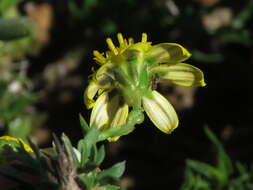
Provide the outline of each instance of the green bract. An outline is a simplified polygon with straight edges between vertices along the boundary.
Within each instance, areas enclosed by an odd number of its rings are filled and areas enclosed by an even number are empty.
[[[182,62],[189,58],[191,55],[185,48],[178,44],[174,43],[163,43],[152,46],[151,42],[147,42],[147,35],[143,33],[141,42],[135,43],[131,37],[127,40],[123,38],[122,34],[118,34],[119,47],[115,47],[110,37],[106,41],[110,50],[105,53],[101,53],[94,51],[95,61],[102,66],[94,73],[89,85],[85,91],[84,96],[85,103],[88,108],[93,108],[91,114],[90,125],[95,124],[100,130],[106,130],[110,128],[119,127],[125,124],[128,117],[129,107],[133,108],[144,109],[151,121],[163,132],[169,134],[178,126],[178,117],[172,105],[160,94],[151,87],[154,86],[154,79],[158,79],[158,82],[164,80],[170,80],[172,83],[183,86],[205,86],[204,77],[201,70],[188,64]],[[115,142],[119,137],[108,139]]]

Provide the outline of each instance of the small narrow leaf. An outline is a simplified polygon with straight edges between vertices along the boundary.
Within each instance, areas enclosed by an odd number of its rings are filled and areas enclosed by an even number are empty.
[[[120,178],[123,174],[125,169],[125,161],[118,163],[114,165],[110,168],[102,171],[102,172],[99,173],[97,177],[98,181],[102,182],[102,183],[107,181],[108,180],[116,180]]]
[[[62,136],[62,140],[65,142],[69,149],[72,156],[73,160],[76,166],[77,165],[79,164],[79,161],[77,156],[75,152],[73,147],[72,146],[70,139],[64,134]]]
[[[119,186],[111,185],[106,185],[105,188],[105,190],[119,190],[121,188]]]
[[[126,124],[127,125],[123,125],[117,128],[111,128],[107,130],[101,132],[99,135],[98,141],[103,141],[109,138],[110,137],[114,137],[126,135],[133,131],[134,130],[134,126]]]
[[[85,189],[89,190],[93,188],[95,186],[96,176],[94,173],[89,174],[91,175],[81,175],[78,177],[81,183],[86,187]]]
[[[80,113],[79,116],[81,127],[83,134],[84,135],[86,135],[90,129],[90,128],[85,120]]]
[[[92,145],[91,149],[91,153],[90,154],[89,159],[92,163],[93,165],[94,163],[97,158],[97,153],[98,151],[96,145],[94,145],[96,144]]]
[[[92,146],[96,144],[98,138],[99,132],[96,128],[97,127],[92,127],[87,134],[84,139],[80,140],[78,144],[78,149],[81,153],[81,166],[84,167],[85,161],[86,163],[88,157],[90,156]]]
[[[220,176],[219,170],[214,167],[209,165],[205,163],[194,160],[187,160],[187,166],[197,172],[201,174],[209,179],[211,179],[218,180],[218,179]]]
[[[232,162],[228,155],[226,153],[224,149],[222,144],[211,130],[207,127],[204,128],[206,134],[211,142],[215,145],[218,151],[218,168],[224,173],[222,174],[228,178],[231,174],[232,174],[233,170]]]
[[[97,160],[96,158],[95,162],[98,167],[103,161],[105,157],[105,149],[103,144],[99,149],[97,155]]]
[[[15,40],[21,38],[28,36],[30,33],[32,25],[30,20],[23,18],[1,18],[0,21],[0,40],[5,41]]]

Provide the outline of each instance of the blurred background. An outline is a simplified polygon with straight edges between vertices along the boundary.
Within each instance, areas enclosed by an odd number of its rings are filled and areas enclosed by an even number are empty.
[[[187,62],[199,68],[204,72],[207,86],[203,88],[179,87],[167,82],[158,86],[158,91],[165,95],[175,107],[179,115],[180,125],[171,135],[162,134],[148,119],[131,134],[123,137],[115,143],[106,143],[108,154],[106,158],[105,167],[117,161],[127,160],[127,167],[124,178],[121,183],[129,189],[179,189],[184,180],[185,159],[193,159],[211,163],[215,162],[216,155],[213,147],[203,131],[206,125],[219,137],[232,160],[237,160],[247,165],[252,162],[253,152],[253,103],[252,99],[253,95],[252,87],[253,79],[253,49],[252,42],[253,0],[122,0],[58,0],[54,1],[46,0],[0,0],[0,33],[5,34],[4,19],[15,19],[30,27],[28,33],[24,32],[23,37],[17,40],[10,40],[7,36],[0,41],[0,135],[6,134],[22,138],[31,137],[42,149],[51,146],[52,132],[60,135],[63,131],[75,142],[82,137],[79,122],[79,112],[88,120],[90,115],[90,110],[86,110],[83,100],[83,92],[88,83],[91,74],[98,66],[93,59],[92,50],[98,50],[102,52],[108,49],[105,42],[106,36],[116,40],[116,34],[120,32],[127,37],[132,37],[137,41],[141,39],[141,33],[146,31],[149,40],[155,44],[165,42],[173,42],[181,44],[191,52],[192,56]]]

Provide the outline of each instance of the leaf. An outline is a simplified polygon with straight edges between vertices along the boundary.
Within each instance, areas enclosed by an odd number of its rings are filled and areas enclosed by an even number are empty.
[[[212,166],[202,162],[194,160],[187,160],[187,166],[198,173],[208,178],[209,179],[211,179],[218,180],[220,176],[221,175],[219,170]]]
[[[201,178],[201,176],[197,176],[195,181],[194,188],[194,189],[201,190],[211,190],[210,187],[210,185],[208,181]]]
[[[96,143],[99,135],[99,133],[98,129],[95,128],[97,127],[92,127],[94,128],[91,128],[87,134],[84,139],[84,142],[88,145],[89,149]]]
[[[23,18],[0,18],[0,40],[4,41],[8,41],[15,40],[25,37],[29,35],[32,27],[31,21],[27,19]]]
[[[218,151],[218,161],[217,165],[220,171],[223,172],[223,177],[226,177],[228,179],[231,174],[232,174],[233,170],[232,162],[228,155],[226,153],[224,149],[222,144],[221,143],[211,130],[207,127],[204,128],[206,134],[211,142],[215,145]]]
[[[98,138],[99,132],[96,128],[97,127],[92,127],[87,134],[84,139],[80,140],[78,143],[78,150],[80,151],[81,155],[81,167],[85,167],[84,166],[87,160],[90,155],[92,146],[96,144]]]
[[[103,144],[99,149],[97,153],[97,156],[95,162],[98,167],[103,161],[105,157],[105,149]]]
[[[30,104],[36,102],[36,98],[34,96],[30,95],[23,95],[21,96],[5,96],[5,106],[4,119],[8,121],[13,119],[13,117],[15,117],[22,112],[25,107]],[[3,109],[4,108],[0,108],[1,109]]]
[[[233,28],[238,29],[243,29],[241,28],[245,27],[246,22],[251,18],[253,9],[253,1],[250,0],[248,4],[243,10],[242,8],[242,11],[238,14],[236,15],[234,19],[233,19],[231,24]]]
[[[62,138],[62,139],[64,142],[68,147],[72,156],[74,162],[76,166],[79,164],[79,161],[77,156],[75,152],[73,147],[72,146],[70,139],[63,133]]]
[[[84,118],[83,118],[81,114],[79,114],[79,116],[81,127],[83,134],[84,135],[86,135],[90,129],[89,125],[87,123]]]
[[[31,118],[27,116],[22,116],[14,119],[10,122],[8,124],[7,133],[10,137],[11,136],[19,138],[26,139],[31,132],[33,127]]]
[[[240,162],[236,162],[236,166],[238,170],[240,175],[243,175],[248,173],[246,167],[241,163]]]
[[[107,181],[110,180],[116,180],[120,178],[123,174],[125,169],[125,161],[118,163],[112,166],[111,168],[104,170],[97,175],[97,180],[102,183]]]
[[[111,128],[107,130],[101,132],[99,135],[98,141],[103,141],[110,137],[114,137],[126,135],[133,131],[134,130],[134,126],[126,124],[127,125],[123,125],[117,128]]]
[[[94,187],[96,183],[95,184],[96,180],[96,174],[93,172],[88,175],[79,175],[78,177],[83,185],[86,187],[85,189],[89,190],[93,188]]]
[[[111,185],[106,185],[105,188],[105,190],[117,190],[121,188],[119,186]]]
[[[86,163],[86,169],[90,169],[91,170],[96,168],[99,167],[99,166],[102,162],[103,161],[105,156],[105,152],[104,145],[103,145],[98,149],[100,150],[97,150],[96,145],[93,145],[92,149],[91,150],[90,158],[88,163]]]
[[[5,12],[9,10],[7,9],[11,9],[9,8],[16,6],[18,2],[19,4],[20,0],[1,0],[0,3],[0,17],[2,13],[3,15],[4,13]]]
[[[4,81],[0,81],[0,100],[2,97],[2,95],[3,97],[8,87],[8,84]]]
[[[245,45],[250,45],[251,43],[250,44],[251,33],[247,30],[234,30],[236,31],[231,31],[225,32],[221,34],[220,33],[220,37],[224,44],[225,43],[235,43]]]
[[[29,144],[30,148],[31,147],[35,154],[37,158],[40,158],[41,157],[41,153],[38,147],[32,142],[30,138],[27,139],[27,140]],[[21,146],[24,147],[24,145]]]
[[[97,151],[98,153],[96,145],[93,145],[91,148],[89,159],[86,163],[85,168],[85,169],[89,171],[94,170],[97,166],[95,162],[97,155]]]

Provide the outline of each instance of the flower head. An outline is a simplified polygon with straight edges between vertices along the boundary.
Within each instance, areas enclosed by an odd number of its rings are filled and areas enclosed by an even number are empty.
[[[92,108],[90,123],[91,125],[95,124],[99,129],[104,130],[115,127],[119,127],[125,124],[128,116],[129,108],[140,108],[144,109],[148,116],[157,128],[168,134],[172,132],[178,125],[178,117],[173,107],[165,97],[152,88],[154,85],[154,79],[158,79],[158,82],[169,79],[172,83],[183,86],[205,86],[204,77],[202,71],[191,65],[182,62],[189,58],[191,55],[185,48],[178,44],[174,43],[164,43],[153,45],[147,41],[147,34],[143,33],[141,41],[134,44],[133,38],[125,39],[120,33],[117,35],[119,46],[115,46],[109,37],[106,41],[110,51],[103,53],[96,51],[93,52],[95,61],[101,66],[93,75],[88,87],[85,89],[84,98],[87,108]],[[119,138],[108,139],[114,141]]]

